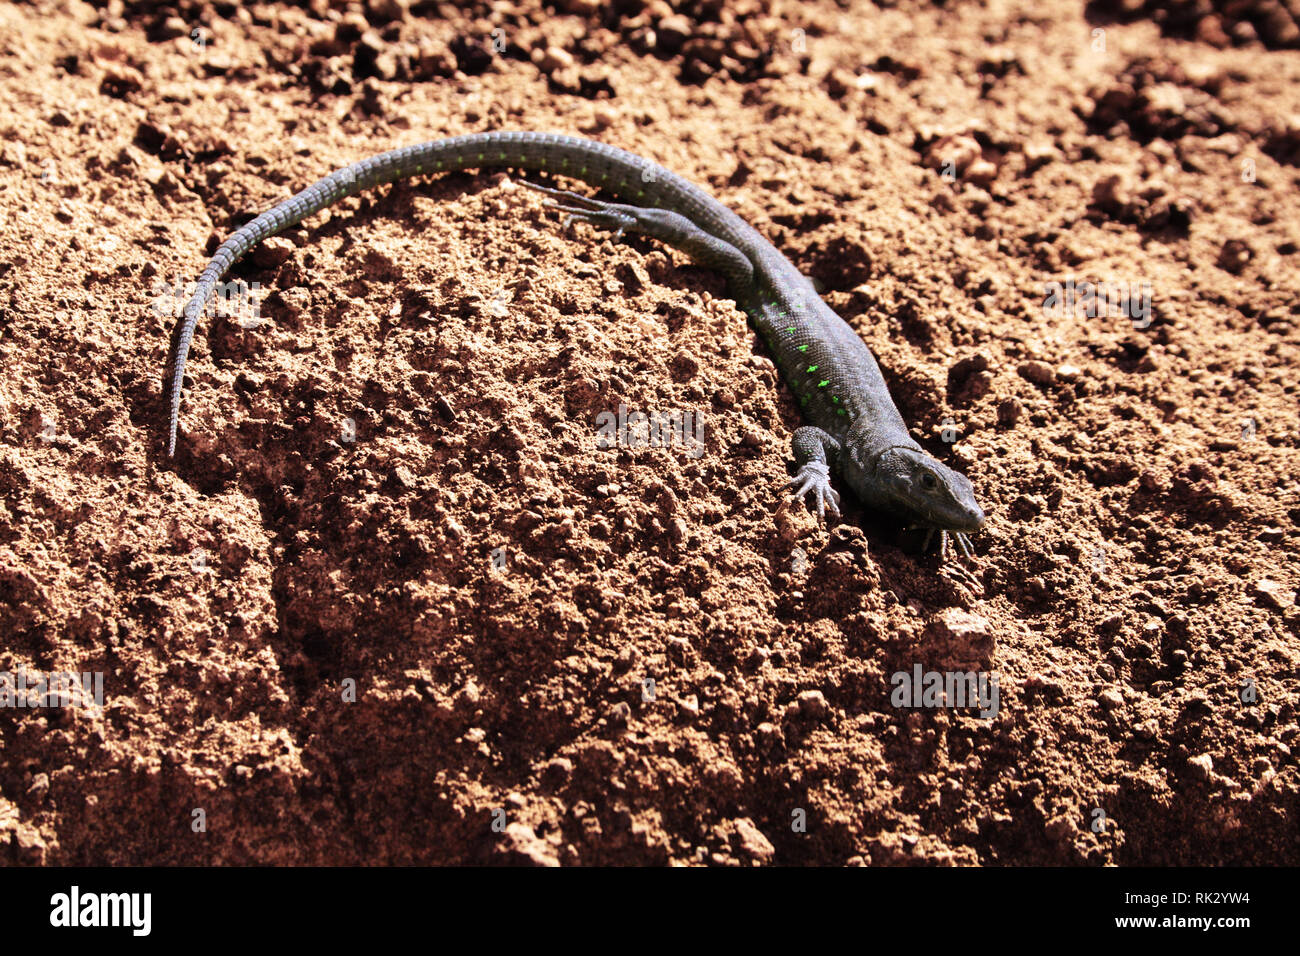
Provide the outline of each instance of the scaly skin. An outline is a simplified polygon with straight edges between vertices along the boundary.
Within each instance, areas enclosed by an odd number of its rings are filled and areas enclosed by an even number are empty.
[[[174,455],[185,364],[197,322],[213,292],[230,267],[260,241],[286,229],[343,198],[383,183],[418,175],[470,169],[509,168],[548,172],[575,179],[627,201],[612,203],[548,189],[553,204],[572,217],[622,232],[642,233],[665,242],[727,277],[729,289],[763,336],[810,424],[797,430],[791,445],[800,470],[792,485],[800,496],[814,494],[818,514],[838,514],[838,495],[830,485],[830,466],[835,466],[863,503],[940,534],[940,549],[946,554],[948,533],[953,533],[965,554],[971,554],[965,534],[980,529],[985,520],[968,479],[927,455],[910,437],[871,352],[849,326],[823,302],[811,284],[786,257],[745,222],[698,187],[662,167],[616,147],[562,134],[530,132],[487,132],[437,140],[380,154],[337,171],[251,221],[224,242],[205,269],[178,325],[169,366],[170,421],[168,455]]]

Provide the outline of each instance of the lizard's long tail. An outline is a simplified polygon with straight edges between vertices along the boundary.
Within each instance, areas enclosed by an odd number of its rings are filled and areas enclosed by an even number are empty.
[[[173,335],[166,388],[170,401],[168,456],[174,455],[185,366],[197,323],[214,291],[233,264],[263,239],[277,234],[342,199],[376,186],[412,176],[479,168],[514,168],[555,173],[580,180],[638,205],[675,209],[711,233],[744,249],[754,231],[738,217],[720,207],[697,186],[658,165],[619,148],[563,134],[525,131],[477,133],[427,142],[382,153],[336,171],[249,222],[224,241],[202,273]]]

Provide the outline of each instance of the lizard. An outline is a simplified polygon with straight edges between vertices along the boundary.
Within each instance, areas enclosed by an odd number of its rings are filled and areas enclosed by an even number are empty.
[[[871,351],[848,323],[825,303],[810,280],[781,252],[738,215],[697,186],[665,168],[618,147],[561,133],[488,131],[434,140],[381,153],[336,171],[253,219],[222,242],[203,271],[175,327],[165,386],[170,403],[168,458],[175,454],[185,364],[199,318],[217,286],[234,263],[257,244],[341,200],[371,187],[412,177],[473,169],[508,168],[573,178],[624,202],[613,202],[525,182],[549,195],[545,203],[565,213],[565,224],[574,219],[614,231],[616,241],[626,233],[643,234],[686,253],[694,262],[721,273],[737,302],[768,345],[808,424],[796,429],[790,442],[798,471],[786,488],[817,511],[819,521],[840,517],[840,498],[831,481],[832,467],[863,504],[926,530],[923,552],[937,531],[941,559],[948,557],[950,535],[968,559],[974,556],[967,536],[983,527],[986,520],[969,479],[930,456],[910,435]]]

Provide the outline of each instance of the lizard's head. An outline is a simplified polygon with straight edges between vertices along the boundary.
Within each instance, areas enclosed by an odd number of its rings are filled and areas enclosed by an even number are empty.
[[[905,446],[876,447],[868,448],[865,441],[850,440],[841,463],[841,471],[860,499],[882,510],[895,513],[923,527],[967,533],[979,530],[985,524],[985,514],[975,499],[972,483],[964,476],[954,471],[918,449]]]

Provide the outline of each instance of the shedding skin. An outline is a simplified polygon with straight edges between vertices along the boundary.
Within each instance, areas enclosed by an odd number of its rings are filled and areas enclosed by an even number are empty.
[[[547,195],[546,204],[565,215],[564,226],[577,220],[612,231],[616,239],[633,232],[662,241],[725,276],[730,291],[767,343],[808,424],[796,430],[791,445],[798,471],[788,487],[800,498],[807,498],[821,520],[840,517],[840,499],[830,480],[835,471],[865,505],[894,514],[927,531],[926,547],[937,531],[941,560],[958,551],[969,560],[974,554],[968,535],[983,527],[985,518],[968,479],[929,456],[911,438],[871,352],[849,325],[823,302],[810,281],[769,241],[704,190],[651,161],[612,146],[564,134],[543,132],[484,132],[426,142],[370,157],[329,175],[254,219],[223,242],[203,272],[174,332],[164,388],[169,405],[167,456],[175,454],[185,365],[199,319],[231,266],[263,239],[279,233],[344,198],[382,184],[417,176],[472,169],[511,168],[565,176],[625,201],[611,202],[532,183],[526,185]]]

